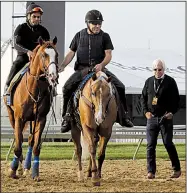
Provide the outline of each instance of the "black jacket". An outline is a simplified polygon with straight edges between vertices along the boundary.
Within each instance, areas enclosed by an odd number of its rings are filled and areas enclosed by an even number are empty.
[[[151,77],[146,80],[144,87],[142,91],[141,99],[141,103],[143,108],[144,115],[147,112],[151,112],[153,115],[158,116],[162,116],[167,112],[171,112],[174,114],[178,111],[180,98],[178,88],[175,80],[171,77],[167,75],[165,75],[163,80],[158,91],[158,93],[155,92],[154,85],[154,80],[156,80],[155,82],[157,85],[156,81],[157,81],[154,76]],[[152,105],[152,101],[155,96],[158,98],[157,105]]]
[[[95,66],[97,64],[101,63],[105,57],[105,50],[111,49],[112,50],[114,49],[113,46],[111,39],[108,33],[104,32],[101,29],[100,33],[96,34],[88,34],[87,29],[88,28],[86,28],[76,33],[70,45],[70,49],[75,52],[77,52],[77,60],[75,63],[74,69],[76,70],[80,70],[91,65],[91,66]],[[90,47],[90,52],[89,50]]]
[[[29,51],[27,50],[33,51],[36,47],[38,44],[38,39],[40,36],[46,41],[50,40],[50,36],[48,30],[44,27],[42,25],[38,25],[33,27],[28,24],[30,23],[22,23],[24,24],[20,24],[16,29],[14,35],[14,46],[17,51],[18,51],[18,55],[22,55],[27,53]]]

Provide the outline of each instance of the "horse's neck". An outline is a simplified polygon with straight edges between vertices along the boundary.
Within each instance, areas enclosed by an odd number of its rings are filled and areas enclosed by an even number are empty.
[[[39,55],[36,55],[34,59],[31,61],[30,68],[30,73],[35,76],[39,76],[41,72],[40,68],[40,64]]]
[[[91,98],[91,80],[87,80],[89,81],[86,83],[82,93],[83,93],[83,94],[86,98],[90,100]]]
[[[30,72],[31,73],[27,74],[26,80],[27,78],[26,83],[27,81],[27,87],[30,92],[35,95],[35,94],[38,95],[38,80],[40,73],[41,75],[40,62],[39,57],[40,56],[36,55],[31,62],[30,66],[29,67]]]

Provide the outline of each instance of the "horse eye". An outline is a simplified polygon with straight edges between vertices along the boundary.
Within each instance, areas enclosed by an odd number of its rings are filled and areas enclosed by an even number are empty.
[[[92,92],[92,94],[91,92],[92,96],[95,96],[95,93]]]

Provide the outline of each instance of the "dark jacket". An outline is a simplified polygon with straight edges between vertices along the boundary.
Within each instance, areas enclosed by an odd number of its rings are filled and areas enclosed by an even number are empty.
[[[141,102],[144,114],[147,112],[151,112],[153,115],[158,116],[162,116],[167,112],[171,112],[174,114],[178,111],[180,98],[178,88],[175,80],[171,77],[167,75],[165,75],[163,80],[160,85],[160,87],[157,93],[155,92],[154,85],[154,79],[156,85],[158,81],[158,79],[156,80],[157,79],[153,76],[147,79],[143,88],[141,98]],[[155,97],[156,96],[158,98],[157,105],[152,105],[153,97]],[[157,84],[156,86],[157,89]]]
[[[14,46],[17,51],[18,51],[18,55],[22,55],[27,53],[29,51],[27,50],[33,51],[36,47],[38,44],[38,39],[40,36],[46,41],[50,40],[50,36],[48,30],[44,27],[42,25],[38,25],[33,27],[27,23],[22,23],[24,24],[20,24],[16,29],[14,35]]]

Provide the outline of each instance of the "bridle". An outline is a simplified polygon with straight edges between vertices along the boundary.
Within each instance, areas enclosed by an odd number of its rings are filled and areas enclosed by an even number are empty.
[[[93,102],[92,97],[95,97],[95,94],[92,90],[92,88],[96,82],[93,84],[92,85],[90,80],[90,91],[91,95],[90,96],[91,102],[86,96],[85,97],[81,91],[81,96],[86,104],[88,105],[93,113],[94,115],[95,113],[95,106]],[[111,94],[107,102],[106,108],[104,116],[104,120],[103,121],[105,120],[108,110],[111,99],[114,98],[114,94]],[[106,78],[104,76],[100,76],[99,79],[96,80],[98,81],[102,79],[104,79],[106,81]],[[105,84],[108,86],[108,84],[106,83]]]
[[[44,48],[44,49],[50,47],[54,49],[56,54],[56,57],[54,62],[49,63],[48,67],[47,65],[46,67],[45,62],[46,56],[45,58],[45,53],[41,53],[40,56],[40,57],[42,60],[43,73],[39,75],[35,75],[31,74],[30,69],[30,67],[28,70],[26,74],[26,87],[27,91],[31,98],[35,103],[38,103],[41,98],[41,95],[40,90],[38,86],[38,83],[37,84],[39,94],[38,95],[37,99],[34,98],[28,88],[28,84],[27,73],[32,77],[38,82],[40,80],[40,78],[44,78],[48,80],[49,79],[49,75],[48,71],[49,67],[51,64],[55,64],[56,68],[58,68],[58,53],[56,49],[52,44],[48,43],[47,42]],[[55,84],[57,84],[56,82]]]

